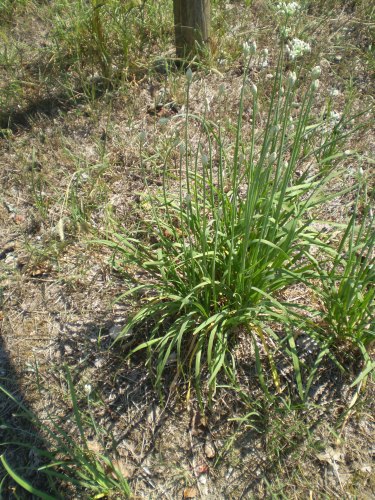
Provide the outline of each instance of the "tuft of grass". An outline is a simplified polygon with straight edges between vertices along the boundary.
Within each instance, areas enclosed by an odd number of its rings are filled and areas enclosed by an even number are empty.
[[[319,286],[313,286],[316,293],[324,305],[323,318],[325,333],[330,339],[331,344],[342,345],[349,342],[362,353],[365,363],[364,369],[353,384],[359,383],[375,366],[371,359],[369,352],[374,343],[375,337],[375,307],[374,303],[375,289],[375,271],[374,267],[375,249],[374,213],[368,204],[360,218],[358,211],[361,189],[359,189],[351,218],[344,232],[339,240],[337,249],[331,249],[332,258],[319,262],[314,258],[314,264],[319,277]]]
[[[202,389],[202,375],[208,370],[207,384],[210,396],[214,394],[219,374],[225,372],[232,377],[235,370],[235,359],[232,352],[236,345],[239,329],[245,329],[252,338],[258,379],[264,390],[269,393],[270,381],[277,392],[281,390],[280,376],[275,358],[278,352],[284,352],[294,370],[300,398],[305,400],[317,367],[326,352],[324,342],[304,388],[299,357],[296,349],[295,332],[303,327],[304,321],[294,304],[286,304],[278,300],[278,293],[294,284],[306,281],[313,272],[313,266],[309,258],[312,246],[326,248],[314,227],[313,209],[327,202],[333,195],[327,195],[323,187],[340,173],[337,168],[325,169],[324,175],[307,169],[297,175],[296,170],[307,157],[316,158],[320,145],[305,151],[305,144],[310,136],[311,111],[318,82],[318,71],[314,68],[310,86],[306,89],[297,117],[293,111],[297,89],[295,73],[283,76],[283,58],[281,53],[265,124],[262,130],[258,129],[258,94],[256,86],[247,80],[251,57],[247,63],[239,106],[235,143],[228,149],[220,126],[189,112],[189,91],[193,75],[189,69],[186,75],[186,113],[184,119],[182,139],[171,147],[164,164],[164,179],[162,193],[153,193],[145,180],[149,195],[150,217],[136,233],[114,234],[112,240],[100,242],[116,250],[123,264],[146,271],[149,281],[134,286],[122,296],[145,294],[144,304],[133,316],[116,340],[126,340],[144,324],[148,330],[147,339],[139,344],[130,352],[147,351],[150,368],[156,357],[155,383],[160,389],[165,372],[177,359],[176,375],[194,380],[200,396]],[[168,185],[170,157],[179,150],[178,188]],[[251,129],[248,136],[244,136],[242,119],[245,101],[250,99],[252,108]],[[199,144],[194,149],[189,143],[189,129],[194,122],[201,129]],[[140,134],[140,154],[142,159],[145,138]],[[336,129],[330,140],[332,144],[340,139]],[[246,56],[256,48],[247,45],[244,49]],[[270,380],[266,380],[266,372],[270,373]]]
[[[70,72],[80,75],[83,85],[89,87],[86,76],[90,75],[108,85],[113,85],[119,78],[131,76],[134,71],[139,71],[142,66],[141,62],[146,40],[154,39],[159,41],[161,47],[165,46],[166,39],[170,39],[173,26],[171,19],[167,19],[167,13],[172,10],[163,4],[151,3],[140,0],[127,0],[123,2],[108,0],[101,2],[94,0],[87,2],[77,0],[70,2],[64,0],[57,5],[52,13],[54,20],[52,56],[55,64],[70,68]],[[170,25],[169,33],[165,27]]]

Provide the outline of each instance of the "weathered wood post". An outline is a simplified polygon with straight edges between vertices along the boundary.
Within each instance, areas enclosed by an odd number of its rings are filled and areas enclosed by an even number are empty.
[[[176,55],[180,58],[185,58],[196,54],[199,48],[209,43],[210,33],[210,0],[173,0],[174,4],[175,37],[176,47]]]

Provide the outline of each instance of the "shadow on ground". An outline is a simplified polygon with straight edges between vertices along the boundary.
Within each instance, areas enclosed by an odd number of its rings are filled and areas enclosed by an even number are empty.
[[[206,407],[204,415],[193,392],[190,399],[186,400],[187,386],[181,383],[171,395],[168,391],[176,369],[172,364],[167,372],[164,388],[164,404],[160,403],[158,396],[150,381],[153,368],[145,366],[145,358],[142,354],[128,362],[124,361],[126,354],[120,345],[111,348],[111,332],[114,320],[106,322],[104,315],[100,321],[68,323],[56,346],[60,358],[71,365],[76,387],[89,383],[92,387],[91,403],[95,417],[112,441],[111,448],[124,463],[137,485],[136,493],[142,498],[167,490],[173,499],[181,495],[181,477],[189,478],[189,482],[199,484],[200,478],[206,476],[209,494],[221,495],[222,499],[243,498],[261,491],[265,484],[272,483],[278,470],[295,467],[296,456],[302,456],[308,439],[331,411],[332,422],[336,421],[344,405],[346,382],[336,367],[329,361],[322,369],[311,389],[311,410],[289,409],[282,406],[265,404],[251,407],[259,410],[254,419],[249,418],[241,427],[229,420],[252,410],[242,403],[235,392],[227,389],[219,390],[211,408]],[[257,388],[255,363],[246,361],[238,366],[241,387],[246,387],[250,399],[262,398],[261,392]],[[283,397],[293,393],[293,378],[289,375],[281,381],[288,386]],[[213,454],[207,453],[207,443],[215,449]],[[81,403],[86,403],[81,391]],[[201,492],[202,498],[212,498],[205,495]]]
[[[25,414],[23,407],[28,408],[27,395],[23,394],[19,371],[13,366],[3,340],[0,322],[0,384],[2,389],[0,393],[0,453],[14,472],[18,474],[36,488],[41,488],[45,485],[43,480],[36,472],[37,467],[41,465],[33,451],[34,447],[44,448],[45,444],[39,430]],[[2,464],[0,468],[0,498],[4,499],[25,498],[35,498],[27,493],[14,482]]]

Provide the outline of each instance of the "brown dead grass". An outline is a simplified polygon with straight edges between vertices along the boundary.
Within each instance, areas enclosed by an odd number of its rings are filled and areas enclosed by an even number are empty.
[[[93,384],[98,403],[94,410],[100,425],[111,429],[119,458],[127,470],[134,493],[141,498],[182,498],[185,486],[194,486],[201,498],[314,498],[370,498],[374,495],[373,456],[374,423],[371,413],[371,388],[344,420],[345,410],[352,395],[336,372],[327,370],[317,388],[319,408],[303,413],[270,407],[261,395],[252,427],[227,421],[234,416],[242,416],[251,406],[229,391],[220,390],[203,423],[195,400],[185,401],[185,388],[181,387],[161,406],[152,388],[142,357],[124,365],[120,353],[109,349],[111,328],[124,324],[133,304],[113,305],[113,299],[123,291],[121,278],[109,268],[110,253],[86,243],[93,232],[106,230],[108,217],[116,216],[125,227],[135,224],[143,211],[141,200],[144,187],[139,171],[139,131],[147,132],[149,153],[162,152],[175,131],[174,120],[164,124],[148,111],[155,105],[155,92],[165,88],[165,101],[183,105],[184,76],[151,74],[94,102],[65,103],[49,88],[24,87],[21,102],[22,121],[7,138],[0,139],[1,156],[0,253],[0,323],[2,343],[0,362],[3,377],[18,379],[18,389],[38,412],[52,400],[58,412],[66,405],[58,382],[61,365],[67,362],[76,376],[78,388],[89,381]],[[201,114],[208,108],[208,118],[218,118],[220,109],[225,123],[235,122],[238,97],[242,78],[240,64],[231,60],[234,46],[254,33],[260,49],[269,48],[270,67],[255,67],[251,77],[266,94],[276,58],[276,31],[274,19],[263,1],[255,1],[252,9],[245,10],[238,2],[226,5],[233,33],[220,48],[218,71],[200,71],[195,74],[191,92],[191,112]],[[341,92],[333,101],[335,110],[341,111],[349,91],[353,93],[353,110],[360,109],[372,99],[373,88],[364,53],[369,40],[368,28],[362,19],[338,8],[323,24],[318,21],[319,10],[314,8],[307,19],[318,27],[312,33],[313,53],[305,59],[307,64],[321,63],[324,75],[316,110],[324,108],[328,92],[335,87]],[[19,17],[14,34],[35,54],[48,37],[39,18],[36,30],[30,32],[28,20]],[[75,221],[66,198],[72,188],[72,178],[80,167],[86,176],[75,189],[87,220]],[[238,348],[243,389],[253,386],[252,368],[247,362],[249,350],[245,340]],[[352,137],[347,147],[371,157],[374,145],[370,130]],[[45,401],[38,399],[29,366],[36,359],[50,392]],[[346,220],[349,204],[347,199],[333,202],[321,217],[338,221]],[[158,183],[162,161],[158,156],[148,167],[150,179]],[[31,173],[41,184],[41,207],[37,206]],[[60,241],[57,225],[64,216],[65,242]],[[217,96],[221,82],[227,90],[224,106]],[[348,158],[346,183],[357,165]],[[46,115],[43,103],[51,93],[51,110]],[[207,442],[214,450],[214,456],[208,459]],[[353,91],[347,86],[354,74]],[[293,291],[299,297],[305,293],[303,289]],[[370,163],[361,165],[370,174]],[[33,71],[23,68],[29,77]]]

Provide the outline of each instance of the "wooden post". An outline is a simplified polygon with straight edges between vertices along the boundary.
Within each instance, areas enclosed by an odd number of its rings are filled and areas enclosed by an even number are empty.
[[[185,58],[196,54],[198,49],[209,42],[210,34],[210,0],[173,0],[174,4],[175,37],[176,47],[176,55],[180,58]]]

